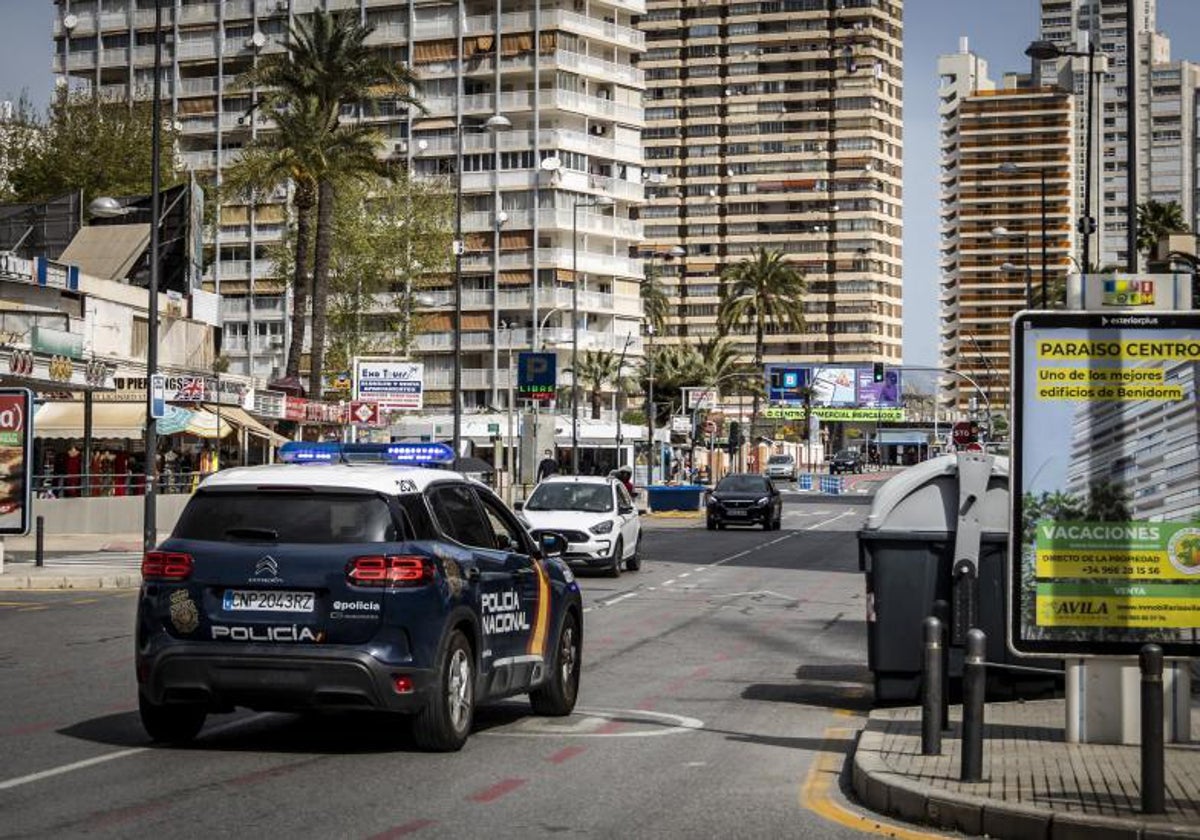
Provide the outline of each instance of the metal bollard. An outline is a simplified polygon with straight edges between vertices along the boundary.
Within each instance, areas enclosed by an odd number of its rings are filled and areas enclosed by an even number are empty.
[[[44,516],[38,515],[35,520],[36,526],[35,559],[35,566],[40,568],[44,566]]]
[[[1163,652],[1160,646],[1148,643],[1142,647],[1139,653],[1139,663],[1141,674],[1141,774],[1142,814],[1165,814],[1165,784],[1163,703]]]
[[[941,755],[941,742],[943,693],[943,630],[942,623],[937,616],[929,616],[923,620],[924,636],[924,670],[922,686],[922,755]]]
[[[950,646],[949,642],[950,622],[950,605],[948,601],[943,599],[938,599],[933,602],[932,615],[938,618],[941,623],[942,638],[941,643],[942,668],[941,711],[941,724],[944,731],[950,729],[950,667],[949,660]]]
[[[966,633],[966,652],[964,662],[963,689],[963,712],[960,780],[973,782],[982,780],[984,711],[986,672],[985,658],[986,636],[982,630],[973,627]]]

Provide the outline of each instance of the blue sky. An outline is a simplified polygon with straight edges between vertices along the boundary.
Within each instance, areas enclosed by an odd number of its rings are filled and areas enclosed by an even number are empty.
[[[936,56],[957,50],[959,36],[968,36],[972,50],[987,59],[994,79],[1007,70],[1025,70],[1029,64],[1022,51],[1037,34],[1038,0],[906,0],[905,5],[905,43],[904,298],[904,357],[909,365],[935,365],[937,361],[937,171]],[[0,98],[13,98],[25,89],[37,104],[44,104],[50,95],[51,24],[55,5],[49,0],[0,0]],[[1158,0],[1159,29],[1172,38],[1172,57],[1200,60],[1200,46],[1189,42],[1188,33],[1200,32],[1200,2],[1196,0]]]

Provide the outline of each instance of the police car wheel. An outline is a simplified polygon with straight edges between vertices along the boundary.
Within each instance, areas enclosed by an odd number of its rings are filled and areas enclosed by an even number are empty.
[[[143,727],[153,741],[180,745],[190,741],[199,733],[207,717],[207,709],[203,706],[188,704],[154,704],[139,693],[139,713]]]
[[[530,693],[531,704],[536,714],[549,716],[564,716],[570,714],[575,705],[578,693],[581,664],[580,638],[578,630],[578,620],[573,612],[568,612],[564,619],[555,647],[553,660],[550,664],[551,670],[547,681]]]
[[[431,751],[457,751],[464,745],[470,732],[473,719],[475,679],[471,649],[464,635],[456,630],[451,635],[440,657],[436,684],[426,706],[415,716],[412,727],[414,739],[420,748]]]
[[[618,539],[613,552],[612,564],[608,570],[608,575],[615,578],[621,576],[621,568],[623,561],[623,556],[624,552],[622,539]]]

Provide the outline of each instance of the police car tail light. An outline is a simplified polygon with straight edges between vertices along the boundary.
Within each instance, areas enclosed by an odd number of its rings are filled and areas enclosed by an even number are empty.
[[[147,551],[144,556],[141,567],[141,573],[144,581],[182,581],[187,579],[192,575],[194,561],[191,555],[179,552]]]
[[[435,568],[431,559],[423,556],[415,555],[367,555],[354,558],[347,566],[346,576],[349,583],[360,586],[373,587],[413,587],[420,586],[433,582],[435,575]]]

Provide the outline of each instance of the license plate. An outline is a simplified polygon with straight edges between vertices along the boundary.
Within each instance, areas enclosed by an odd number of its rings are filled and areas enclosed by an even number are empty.
[[[727,511],[729,516],[736,517],[744,517],[748,515],[748,511],[744,510],[736,509],[731,509]]]
[[[309,613],[314,611],[315,597],[313,593],[306,592],[288,591],[226,590],[223,599],[223,608],[227,611],[292,612]]]

